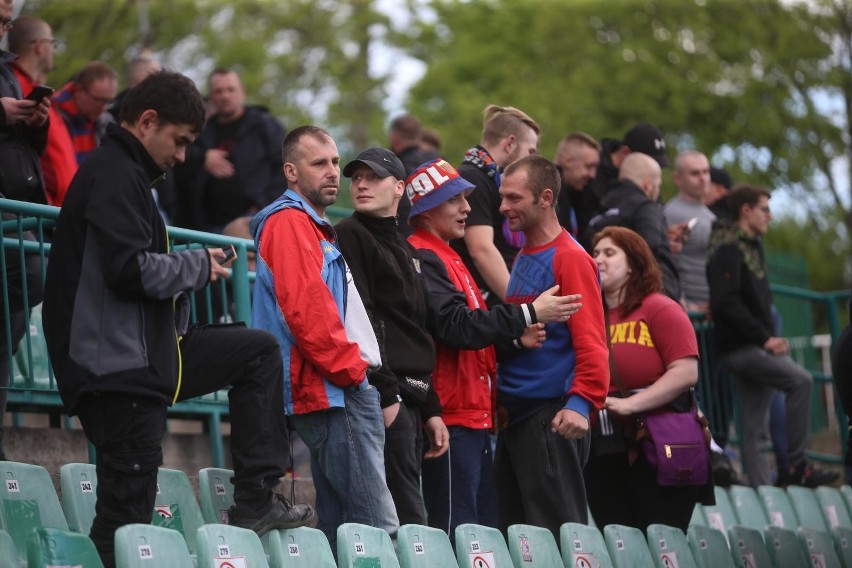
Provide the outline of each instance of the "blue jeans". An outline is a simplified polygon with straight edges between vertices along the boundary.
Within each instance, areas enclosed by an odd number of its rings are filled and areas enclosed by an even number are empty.
[[[449,426],[450,448],[445,454],[436,459],[424,460],[422,466],[423,490],[429,525],[443,530],[453,537],[458,524],[473,523],[496,528],[498,523],[491,437],[488,430],[467,428],[460,426]]]
[[[383,529],[395,537],[399,523],[394,503],[387,487],[383,455],[385,438],[385,430],[377,390],[370,385],[360,389],[347,389],[345,393],[345,406],[290,417],[291,423],[310,450],[312,474],[316,492],[317,527],[324,532],[332,548],[336,553],[336,532],[339,525],[346,522],[359,523]]]

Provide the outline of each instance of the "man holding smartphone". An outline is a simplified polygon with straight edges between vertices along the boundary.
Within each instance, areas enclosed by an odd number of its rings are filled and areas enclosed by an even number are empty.
[[[678,190],[678,194],[665,205],[664,212],[671,233],[676,226],[679,230],[682,249],[673,257],[680,276],[682,291],[687,307],[690,311],[708,312],[710,295],[706,272],[706,268],[711,227],[717,217],[703,204],[710,187],[710,165],[705,155],[697,151],[691,150],[680,153],[676,158],[673,180]]]
[[[12,53],[0,49],[0,192],[8,198],[45,204],[44,186],[41,169],[39,165],[38,156],[45,148],[48,129],[49,100],[33,101],[25,99],[21,86],[12,69],[11,65],[18,57]],[[0,0],[0,41],[14,25],[12,20],[13,4],[12,0]]]
[[[58,42],[54,37],[51,27],[47,22],[33,15],[21,15],[15,21],[15,25],[8,34],[9,49],[19,57],[11,66],[27,99],[38,101],[50,99],[54,89],[41,84],[47,82],[47,76],[54,66],[54,55]],[[39,159],[44,179],[44,194],[49,205],[61,206],[68,187],[77,169],[77,164],[70,134],[57,106],[50,106],[46,146]]]
[[[292,504],[271,490],[285,473],[289,433],[280,406],[283,399],[281,356],[273,336],[238,324],[190,328],[187,291],[199,289],[229,272],[215,260],[225,257],[221,248],[170,251],[166,228],[149,189],[162,178],[164,170],[183,160],[187,149],[205,122],[201,96],[189,78],[165,71],[150,76],[126,95],[119,125],[109,125],[106,145],[94,151],[74,176],[58,220],[47,273],[43,317],[46,341],[61,397],[69,413],[78,415],[85,433],[97,450],[97,505],[90,535],[106,567],[114,566],[114,532],[124,524],[151,523],[168,405],[230,386],[229,397],[235,507],[229,512],[230,523],[263,534],[271,530],[305,525],[314,514],[310,506]]]

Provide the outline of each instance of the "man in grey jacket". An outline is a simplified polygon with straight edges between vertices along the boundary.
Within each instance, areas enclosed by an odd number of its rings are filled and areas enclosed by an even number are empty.
[[[168,405],[233,385],[229,393],[235,506],[230,512],[230,523],[261,533],[306,524],[314,513],[308,505],[292,505],[271,490],[283,475],[289,442],[283,411],[282,363],[276,340],[270,334],[238,325],[188,328],[188,311],[180,309],[184,291],[197,290],[228,273],[219,262],[226,255],[218,248],[170,252],[168,236],[151,191],[166,169],[181,161],[204,121],[203,103],[192,81],[178,74],[164,72],[151,75],[126,95],[119,125],[110,125],[103,144],[81,166],[71,184],[58,221],[47,273],[43,314],[45,335],[60,394],[69,413],[78,415],[87,437],[97,449],[97,506],[90,535],[106,567],[114,566],[114,533],[121,525],[152,522],[158,468],[162,463],[162,443]]]

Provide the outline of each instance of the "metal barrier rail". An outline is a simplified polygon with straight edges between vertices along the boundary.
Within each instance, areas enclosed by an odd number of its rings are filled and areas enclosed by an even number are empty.
[[[191,295],[193,321],[203,323],[241,320],[251,325],[251,291],[254,278],[250,263],[256,251],[252,241],[179,228],[169,227],[169,238],[174,249],[234,245],[238,255],[227,282],[214,283]],[[0,249],[0,269],[2,301],[7,314],[9,307],[9,286],[6,261],[9,254],[14,254],[22,264],[26,254],[38,255],[42,278],[50,246],[47,239],[59,213],[58,208],[0,198],[0,211],[2,215],[3,245]],[[9,393],[10,407],[17,410],[61,411],[62,406],[40,333],[40,315],[37,309],[32,317],[27,311],[27,332],[16,357],[17,376],[12,364],[8,371],[10,380]],[[738,430],[736,416],[728,416],[725,409],[733,407],[733,390],[730,378],[723,375],[713,356],[713,323],[700,314],[691,314],[701,353],[698,390],[703,409],[710,419],[714,435],[720,438],[728,437],[730,419],[734,421],[734,429],[730,439],[735,441]],[[180,403],[170,408],[170,417],[203,417],[210,436],[214,465],[223,468],[224,460],[220,423],[228,414],[227,400],[221,392]],[[775,298],[791,298],[819,308],[822,326],[834,340],[840,334],[841,304],[849,299],[849,291],[818,292],[781,285],[771,285]],[[846,417],[833,401],[831,370],[827,369],[822,355],[810,359],[821,363],[815,367],[802,360],[821,389],[816,389],[814,404],[825,403],[825,412],[835,411],[838,419],[831,421],[839,431],[840,455],[810,452],[810,458],[830,463],[842,463],[848,434]],[[7,348],[12,351],[9,322],[5,321]],[[332,216],[342,218],[350,211],[336,207]],[[28,229],[36,237],[31,241],[24,240],[21,236]],[[21,283],[25,291],[27,283],[24,273]]]
[[[39,262],[39,286],[43,284],[50,246],[49,236],[59,214],[59,208],[5,199],[0,199],[0,213],[2,217],[3,245],[0,249],[0,293],[5,314],[10,312],[10,289],[13,285],[23,291],[22,305],[31,309],[24,309],[26,332],[14,357],[6,370],[0,369],[8,378],[8,408],[12,412],[33,411],[52,414],[51,424],[57,425],[63,406],[49,362],[41,324],[41,306],[31,306],[28,290],[34,288],[25,270],[21,270],[20,279],[10,283],[7,260],[14,260],[8,255],[16,255],[19,266],[25,265],[26,259],[37,255]],[[251,291],[254,275],[248,267],[255,250],[253,241],[178,228],[170,227],[168,233],[172,250],[233,245],[238,253],[227,281],[219,281],[191,294],[191,318],[194,323],[209,323],[239,321],[251,322]],[[169,409],[170,418],[202,418],[210,437],[213,466],[224,467],[225,461],[221,430],[222,422],[229,414],[226,390],[221,392],[177,403]],[[4,326],[7,353],[13,353],[16,347],[11,344],[11,322],[5,317]],[[26,240],[25,231],[31,231],[33,240]]]

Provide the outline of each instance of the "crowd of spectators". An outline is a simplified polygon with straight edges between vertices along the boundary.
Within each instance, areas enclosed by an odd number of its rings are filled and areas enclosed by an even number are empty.
[[[669,160],[664,135],[654,124],[638,123],[617,140],[572,131],[559,142],[553,162],[538,154],[542,126],[521,109],[490,104],[484,109],[480,140],[461,156],[441,157],[441,137],[408,113],[390,122],[387,148],[366,148],[342,169],[336,143],[325,129],[304,125],[289,132],[266,108],[250,105],[238,71],[219,67],[207,77],[208,107],[187,79],[142,56],[128,63],[125,90],[118,94],[119,75],[105,62],[89,62],[51,96],[27,98],[49,79],[57,42],[48,23],[30,15],[11,21],[11,0],[0,0],[0,37],[8,35],[11,52],[0,52],[0,195],[63,207],[48,268],[45,325],[60,393],[98,450],[99,506],[91,534],[108,566],[116,527],[148,517],[167,404],[230,384],[237,505],[230,520],[259,532],[309,522],[312,509],[269,496],[285,458],[288,423],[308,445],[320,527],[334,547],[337,525],[349,521],[379,526],[393,535],[402,523],[429,524],[450,532],[465,522],[499,527],[531,522],[557,533],[564,522],[620,523],[644,529],[653,522],[686,528],[695,503],[713,503],[713,481],[669,487],[639,450],[637,419],[652,412],[692,410],[700,354],[689,314],[714,319],[717,335],[706,352],[713,382],[732,375],[744,412],[741,453],[748,483],[817,486],[837,477],[806,462],[811,376],[790,358],[769,290],[762,240],[771,219],[768,190],[739,183],[697,149],[684,149],[674,160],[675,197],[663,205],[659,193]],[[170,339],[172,296],[223,277],[220,248],[170,254],[163,238],[165,223],[255,239],[253,325],[269,333],[230,326],[180,329],[177,347]],[[9,290],[0,349],[0,386],[9,380],[8,359],[23,334],[23,290]],[[773,395],[788,409],[775,473],[762,452]],[[105,311],[115,317],[124,309],[157,324],[136,334],[112,332],[86,310]],[[333,227],[323,215],[337,199],[342,175],[349,179],[354,214]],[[711,462],[731,471],[724,449],[713,441]],[[139,415],[146,431],[132,432],[128,420]],[[38,286],[28,291],[31,309],[42,296]],[[28,265],[8,265],[8,275],[29,271]],[[118,514],[119,500],[132,504],[130,514]],[[186,379],[171,371],[181,356]],[[163,92],[182,96],[182,101],[163,100]],[[104,430],[107,418],[123,426]]]

